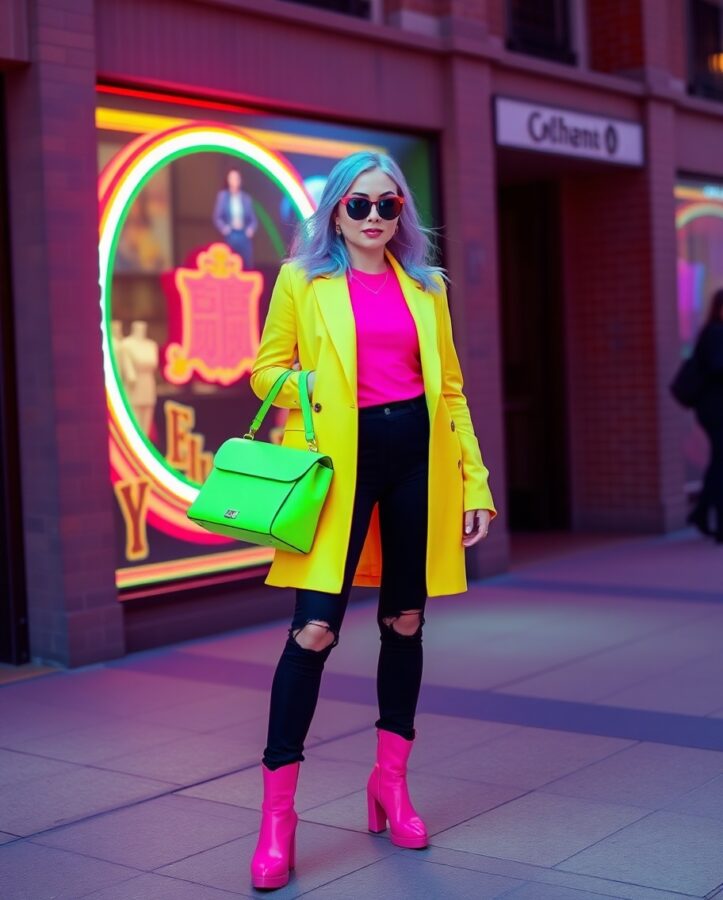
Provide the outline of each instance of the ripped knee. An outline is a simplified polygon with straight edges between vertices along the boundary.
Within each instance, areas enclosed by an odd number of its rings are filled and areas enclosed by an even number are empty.
[[[321,620],[308,620],[302,627],[294,629],[290,627],[289,632],[292,638],[303,648],[319,652],[328,648],[330,649],[338,644],[338,636],[328,623]]]
[[[387,628],[396,633],[405,637],[414,637],[420,634],[425,621],[424,616],[421,610],[409,610],[401,611],[397,615],[383,617],[381,621]]]

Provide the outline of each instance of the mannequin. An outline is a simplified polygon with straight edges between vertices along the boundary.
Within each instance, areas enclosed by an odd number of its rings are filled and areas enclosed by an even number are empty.
[[[147,337],[147,322],[136,320],[131,323],[129,336],[122,340],[122,368],[128,399],[141,428],[148,437],[151,429],[157,396],[156,377],[155,373],[159,365],[159,352],[157,343]]]
[[[121,356],[122,350],[121,343],[123,339],[123,333],[122,322],[116,319],[111,321],[111,344],[114,357],[116,360],[119,369],[122,369],[121,360]]]
[[[112,351],[116,364],[117,370],[123,383],[127,390],[127,385],[135,379],[135,371],[127,353],[124,352],[123,343],[124,339],[123,328],[123,323],[119,320],[112,320],[111,325],[111,343]]]

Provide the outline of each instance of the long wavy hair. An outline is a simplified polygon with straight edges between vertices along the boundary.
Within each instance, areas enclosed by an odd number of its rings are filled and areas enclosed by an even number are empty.
[[[359,151],[339,160],[330,172],[315,212],[297,226],[287,261],[297,263],[305,272],[309,280],[321,275],[339,275],[348,271],[351,266],[350,256],[342,236],[336,233],[334,218],[339,202],[347,193],[358,176],[373,169],[380,169],[394,181],[398,191],[405,201],[399,220],[398,229],[386,246],[408,275],[414,279],[426,290],[439,290],[439,277],[448,280],[444,269],[434,264],[435,249],[432,237],[435,231],[421,224],[412,193],[399,166],[393,158],[386,154],[368,151]]]

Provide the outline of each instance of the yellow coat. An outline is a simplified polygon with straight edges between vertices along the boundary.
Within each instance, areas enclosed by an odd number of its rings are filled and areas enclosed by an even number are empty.
[[[320,276],[308,282],[302,268],[286,262],[278,274],[250,381],[251,389],[263,400],[280,374],[294,365],[297,351],[302,370],[317,370],[312,399],[312,416],[319,451],[332,457],[334,473],[311,550],[307,555],[277,549],[264,583],[282,587],[303,587],[337,594],[341,591],[355,492],[358,430],[356,329],[346,278]],[[496,516],[485,467],[462,389],[463,379],[453,341],[446,291],[441,280],[439,293],[425,292],[387,251],[417,328],[423,378],[430,421],[428,515],[426,574],[428,596],[448,595],[467,591],[463,535],[463,510],[486,509]],[[306,449],[299,395],[299,374],[287,378],[273,404],[290,410],[281,444]],[[379,586],[382,561],[378,513],[376,505],[352,584]]]

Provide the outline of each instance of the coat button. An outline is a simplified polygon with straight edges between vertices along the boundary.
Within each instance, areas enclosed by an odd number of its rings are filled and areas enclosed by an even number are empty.
[[[452,431],[455,431],[456,428],[454,420],[453,422],[452,420],[450,426]]]
[[[321,403],[317,402],[313,404],[313,409],[317,412],[322,411],[322,407]]]

